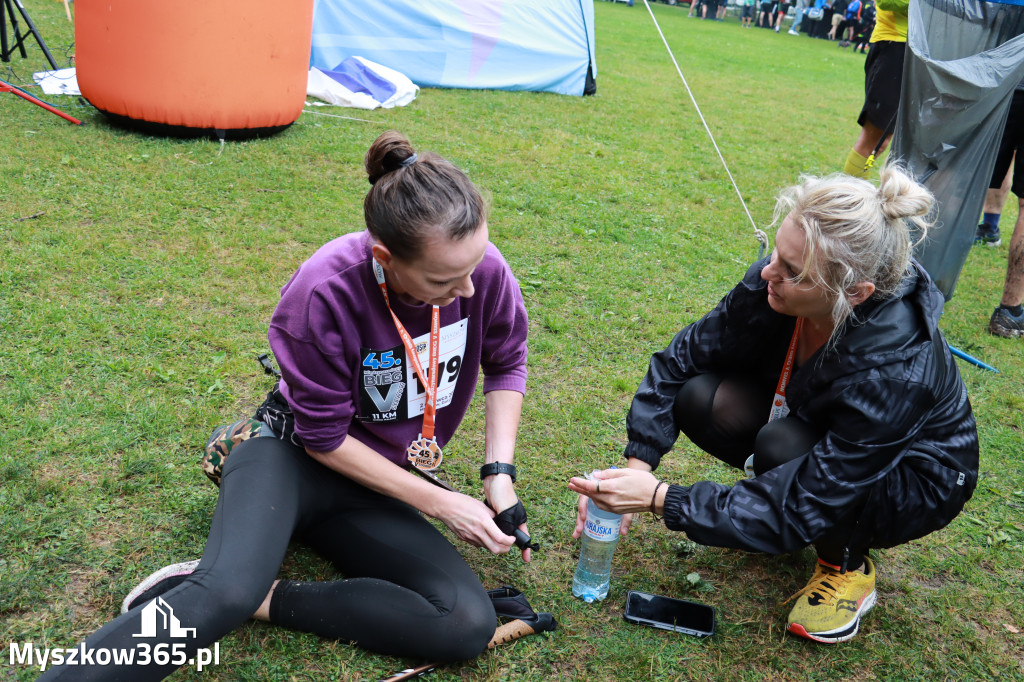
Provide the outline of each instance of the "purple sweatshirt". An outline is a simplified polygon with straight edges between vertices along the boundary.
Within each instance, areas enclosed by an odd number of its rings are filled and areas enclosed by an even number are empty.
[[[270,321],[269,342],[282,372],[281,391],[295,415],[295,430],[307,448],[325,453],[338,447],[348,434],[405,468],[409,466],[405,449],[421,433],[424,392],[406,356],[406,352],[372,270],[371,238],[366,231],[344,235],[324,245],[299,268],[282,290],[282,297]],[[475,293],[470,299],[460,298],[440,309],[441,349],[435,436],[442,448],[454,434],[470,403],[482,367],[484,392],[503,389],[526,393],[527,316],[517,282],[497,248],[489,243],[483,260],[472,275]],[[431,305],[409,304],[390,294],[391,307],[416,342],[423,369],[427,369]]]

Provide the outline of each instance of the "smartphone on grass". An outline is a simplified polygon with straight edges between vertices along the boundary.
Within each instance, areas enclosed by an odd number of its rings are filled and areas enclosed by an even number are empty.
[[[704,604],[636,591],[628,591],[624,619],[629,622],[699,637],[714,635],[716,623],[714,608]]]

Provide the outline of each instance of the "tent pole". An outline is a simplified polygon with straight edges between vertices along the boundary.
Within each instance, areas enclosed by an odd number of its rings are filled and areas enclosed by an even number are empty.
[[[22,98],[56,115],[61,117],[74,124],[82,126],[83,122],[63,112],[31,95],[17,87],[5,81],[0,80],[0,93],[9,92]]]
[[[976,366],[999,374],[999,370],[973,357],[949,344],[950,351],[953,355],[962,359],[963,359]]]

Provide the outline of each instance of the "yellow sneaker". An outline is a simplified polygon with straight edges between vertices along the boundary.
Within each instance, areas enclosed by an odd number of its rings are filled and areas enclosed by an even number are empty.
[[[814,574],[807,585],[788,600],[798,599],[788,618],[788,632],[822,643],[835,643],[849,640],[857,634],[861,617],[873,607],[876,601],[875,580],[875,568],[870,558],[866,557],[864,571],[849,571],[840,574],[839,568],[818,560]]]

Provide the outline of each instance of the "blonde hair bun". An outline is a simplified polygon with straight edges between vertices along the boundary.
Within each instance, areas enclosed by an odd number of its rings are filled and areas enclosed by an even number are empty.
[[[929,191],[910,177],[903,169],[894,165],[886,165],[880,171],[880,182],[878,190],[880,209],[884,217],[890,221],[902,220],[927,215],[933,207],[934,199]]]
[[[880,299],[894,295],[909,271],[915,244],[924,239],[931,224],[931,214],[935,203],[932,194],[896,164],[886,164],[880,171],[880,183],[878,188],[866,180],[839,173],[823,177],[802,176],[799,183],[782,191],[776,204],[775,221],[789,214],[804,231],[806,244],[804,271],[816,285],[829,292],[833,301],[832,317],[836,328],[854,311],[850,296],[860,282],[870,282],[876,288],[873,298]]]

